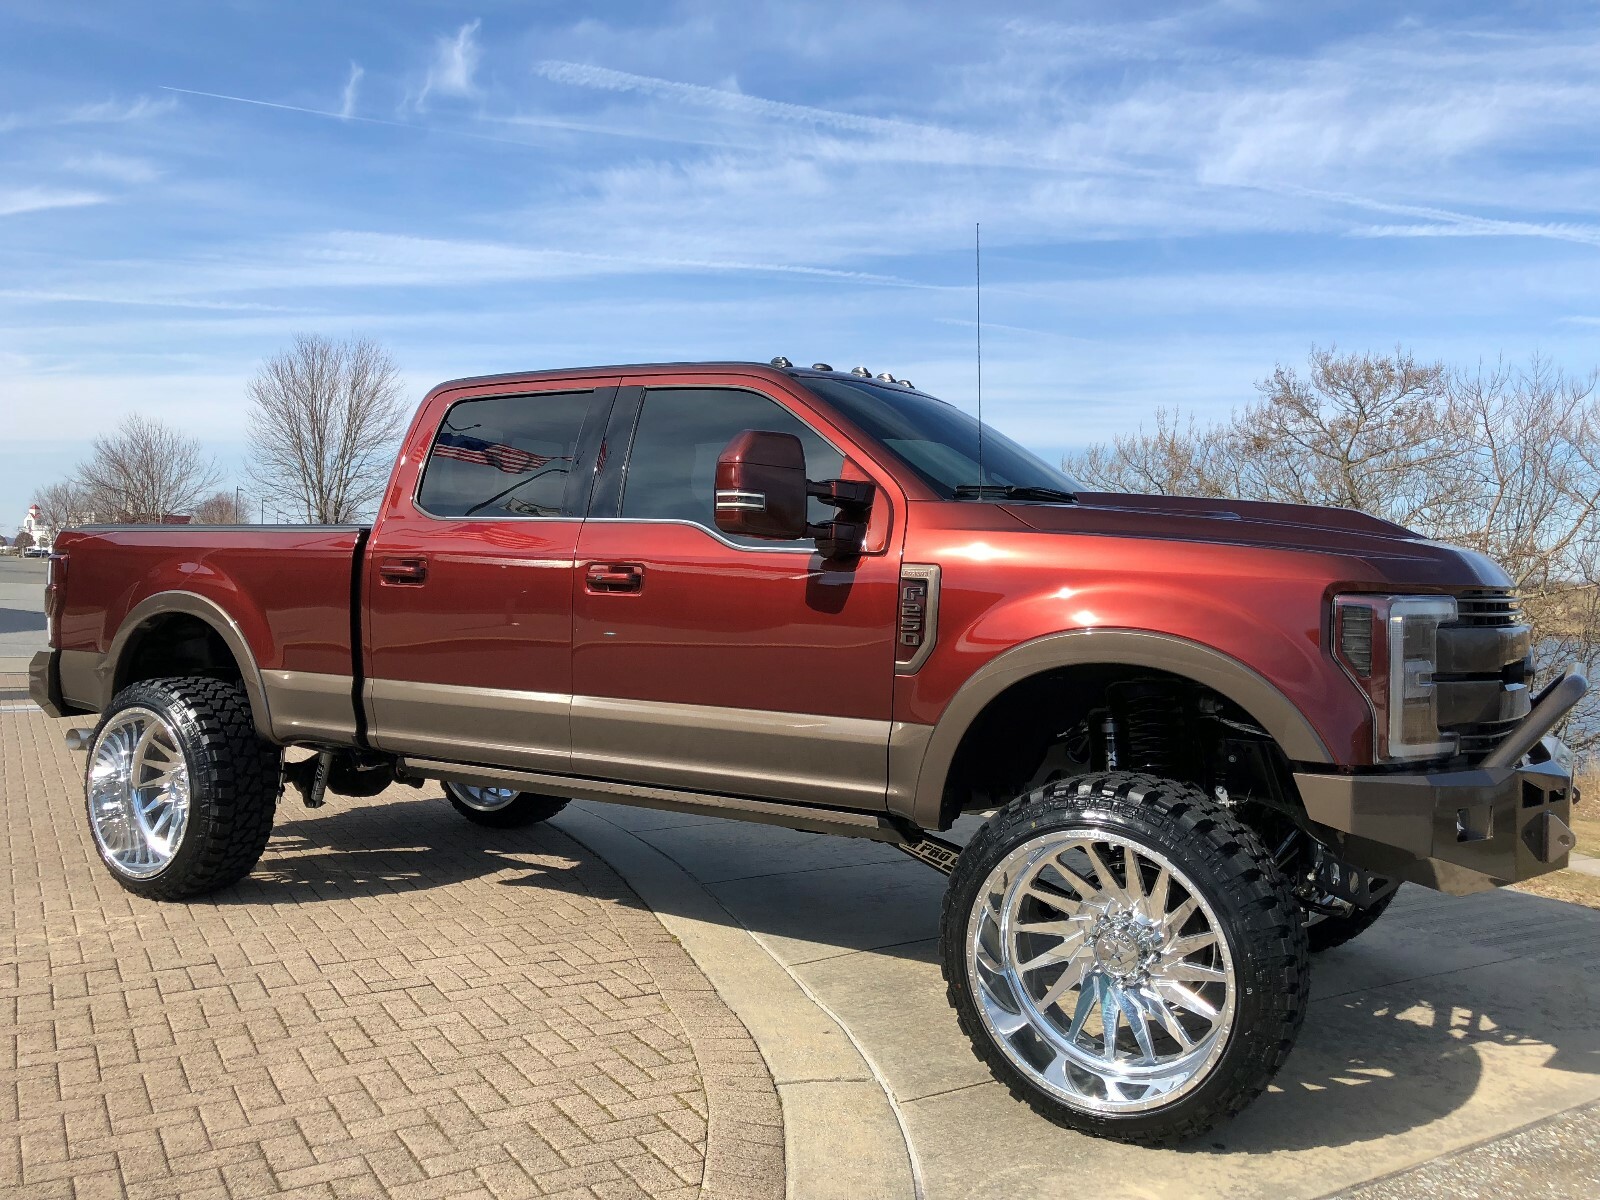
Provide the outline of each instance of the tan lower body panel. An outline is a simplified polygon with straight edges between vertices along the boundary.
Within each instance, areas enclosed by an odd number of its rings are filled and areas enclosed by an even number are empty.
[[[270,670],[262,672],[262,683],[267,699],[274,738],[280,742],[319,741],[352,742],[355,734],[352,676],[298,671]]]
[[[569,695],[375,679],[367,683],[370,718],[369,738],[373,747],[394,753],[457,761],[485,762],[535,770],[563,772],[570,770]]]
[[[906,841],[905,833],[881,813],[836,810],[755,799],[497,767],[408,758],[402,764],[409,775],[558,796],[754,821],[808,831],[899,843]]]
[[[105,656],[97,651],[64,650],[60,652],[58,674],[62,699],[74,706],[92,711],[102,711],[109,702],[110,679]]]
[[[891,725],[888,721],[611,698],[577,696],[572,699],[572,773],[586,776],[842,808],[878,811],[885,809]]]

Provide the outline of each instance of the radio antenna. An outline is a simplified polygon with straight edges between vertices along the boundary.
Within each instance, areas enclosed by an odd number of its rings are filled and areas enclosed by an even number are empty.
[[[977,416],[978,420],[977,453],[978,487],[980,500],[985,480],[983,466],[983,379],[982,334],[981,273],[981,223],[975,223],[974,230],[977,349]]]

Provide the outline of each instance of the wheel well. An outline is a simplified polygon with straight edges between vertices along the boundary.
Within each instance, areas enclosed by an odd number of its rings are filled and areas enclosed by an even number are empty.
[[[157,616],[146,622],[131,637],[117,668],[114,691],[146,679],[179,676],[200,676],[224,680],[242,680],[242,668],[221,635],[207,622],[189,614],[169,613]]]
[[[1299,806],[1287,758],[1257,719],[1218,691],[1172,672],[1115,664],[1081,664],[1042,672],[1017,682],[990,701],[964,733],[946,777],[941,806],[941,827],[947,827],[965,810],[994,807],[1054,779],[1105,769],[1138,770],[1194,783],[1214,794],[1218,788],[1232,801],[1250,799],[1295,812]]]

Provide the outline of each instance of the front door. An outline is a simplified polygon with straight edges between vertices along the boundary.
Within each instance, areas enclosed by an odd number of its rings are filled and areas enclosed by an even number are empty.
[[[393,496],[369,544],[365,588],[369,737],[377,748],[413,756],[556,771],[568,769],[573,563],[592,475],[587,468],[616,392],[614,379],[599,386],[560,384],[502,394],[481,387],[450,404],[429,444],[407,448],[428,457],[413,493]]]
[[[884,809],[892,699],[898,549],[840,562],[822,561],[812,543],[732,538],[716,529],[712,518],[716,458],[734,435],[747,428],[797,434],[805,447],[809,479],[837,478],[844,462],[840,451],[778,401],[754,389],[724,386],[650,386],[647,379],[642,395],[625,387],[606,439],[615,453],[599,475],[593,507],[580,535],[574,586],[573,773],[655,785],[866,810]],[[828,520],[833,510],[815,503],[812,521]]]

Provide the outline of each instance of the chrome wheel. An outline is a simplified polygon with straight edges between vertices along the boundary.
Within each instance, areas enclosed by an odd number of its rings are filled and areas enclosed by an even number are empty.
[[[967,972],[981,1018],[1000,1051],[1038,1087],[1073,1108],[1100,1114],[1137,1113],[1171,1104],[1204,1082],[1222,1054],[1234,1023],[1237,987],[1231,949],[1215,911],[1170,859],[1145,845],[1107,831],[1068,829],[1027,840],[999,863],[984,880],[967,925]]]
[[[452,795],[469,808],[481,812],[495,812],[505,808],[513,802],[521,793],[514,789],[499,787],[484,787],[451,782],[447,785]]]
[[[153,710],[132,706],[121,711],[105,724],[91,752],[88,773],[88,805],[91,827],[102,854],[114,869],[131,879],[149,879],[168,867],[182,843],[190,812],[190,778],[186,759],[172,730]]]

